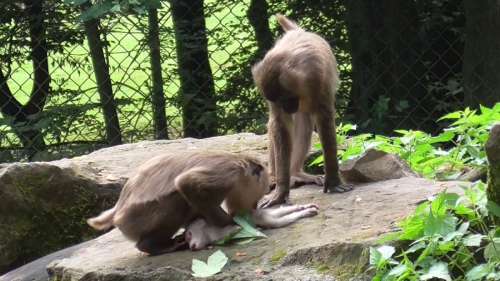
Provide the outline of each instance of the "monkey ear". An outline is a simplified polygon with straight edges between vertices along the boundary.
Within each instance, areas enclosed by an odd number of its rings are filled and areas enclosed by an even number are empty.
[[[261,173],[264,169],[264,167],[260,164],[256,163],[252,163],[252,166],[251,170],[252,168],[251,172],[252,170],[252,175],[259,177]]]

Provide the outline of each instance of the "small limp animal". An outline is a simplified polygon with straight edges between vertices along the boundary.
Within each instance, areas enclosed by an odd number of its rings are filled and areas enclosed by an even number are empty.
[[[259,209],[253,210],[251,216],[255,224],[263,228],[277,228],[289,225],[303,218],[311,217],[318,214],[319,207],[314,204],[309,204],[305,205],[296,205],[282,206],[277,208]],[[186,229],[185,234],[185,238],[191,250],[199,250],[203,249],[217,241],[218,241],[235,233],[241,229],[236,225],[221,227],[211,225],[201,218],[200,218],[193,221]]]

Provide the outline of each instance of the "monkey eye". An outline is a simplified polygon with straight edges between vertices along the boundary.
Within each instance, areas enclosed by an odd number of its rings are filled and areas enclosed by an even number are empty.
[[[252,171],[252,175],[259,176],[260,176],[260,174],[263,169],[263,167],[259,164],[257,164]]]
[[[297,112],[299,107],[299,99],[295,97],[290,97],[292,98],[284,98],[279,101],[284,111],[290,114]]]

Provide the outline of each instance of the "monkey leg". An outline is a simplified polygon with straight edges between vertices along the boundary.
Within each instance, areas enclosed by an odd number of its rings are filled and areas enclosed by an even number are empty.
[[[303,169],[304,163],[311,146],[311,141],[313,129],[313,121],[310,113],[296,112],[293,117],[294,121],[294,127],[292,152],[291,161],[291,171],[290,188],[296,188],[308,184],[312,184],[323,185],[323,181],[322,176],[312,175],[304,172]]]
[[[258,204],[258,208],[264,208],[287,202],[289,196],[290,182],[290,167],[292,144],[291,136],[293,121],[291,115],[286,113],[282,110],[271,104],[270,120],[268,124],[269,138],[273,146],[276,182],[276,188],[262,199]]]
[[[143,236],[136,244],[137,249],[148,254],[152,256],[167,253],[173,252],[179,250],[183,250],[188,248],[188,242],[185,240],[184,235],[180,235],[174,238],[170,238],[171,233],[170,231],[166,231],[162,229],[157,229],[157,230]]]
[[[352,184],[346,184],[341,181],[339,174],[339,168],[337,156],[337,147],[335,121],[334,115],[335,113],[334,109],[326,109],[324,108],[316,114],[316,124],[317,124],[324,155],[324,165],[325,171],[324,192],[344,192],[352,190],[353,186]]]
[[[207,223],[218,226],[225,226],[230,224],[234,221],[220,206],[227,194],[231,189],[231,184],[223,174],[219,171],[203,167],[196,167],[182,173],[175,180],[175,184],[177,189],[194,210],[207,220]]]

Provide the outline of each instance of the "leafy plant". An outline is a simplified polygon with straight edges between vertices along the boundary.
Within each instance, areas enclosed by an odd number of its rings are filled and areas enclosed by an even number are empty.
[[[485,185],[480,182],[471,187],[465,188],[463,197],[453,193],[442,193],[429,201],[422,203],[416,208],[415,212],[400,223],[401,230],[390,235],[386,240],[393,241],[400,241],[400,247],[385,245],[370,249],[370,266],[376,273],[373,280],[378,281],[409,280],[500,280],[500,228],[493,223],[492,216],[500,216],[497,204],[487,200],[485,192]]]
[[[214,244],[219,245],[225,245],[234,242],[237,244],[246,244],[258,239],[263,238],[267,238],[267,236],[256,228],[256,227],[253,223],[251,218],[249,214],[239,215],[234,217],[233,220],[241,227],[240,231],[239,231],[224,238]]]
[[[340,124],[337,129],[337,138],[339,145],[339,157],[341,162],[357,157],[369,149],[374,148],[399,155],[402,159],[406,160],[412,169],[428,178],[449,179],[455,179],[467,167],[485,167],[487,163],[484,147],[488,137],[489,131],[493,124],[500,121],[500,103],[497,103],[493,108],[489,108],[481,106],[479,111],[467,109],[447,114],[438,120],[449,120],[454,121],[438,135],[434,136],[418,130],[394,130],[400,136],[390,137],[380,135],[362,134],[348,138],[349,134],[356,130],[356,125],[348,124]],[[321,155],[313,161],[310,165],[323,165],[323,156]]]
[[[208,257],[207,262],[201,261],[197,259],[192,259],[192,276],[204,278],[205,277],[209,277],[221,272],[222,268],[227,264],[228,258],[222,251],[218,250]]]

